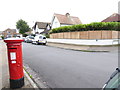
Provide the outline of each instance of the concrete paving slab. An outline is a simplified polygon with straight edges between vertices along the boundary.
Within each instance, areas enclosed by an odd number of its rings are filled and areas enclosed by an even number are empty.
[[[9,83],[9,74],[8,65],[7,52],[6,53],[7,49],[7,48],[4,42],[1,40],[0,43],[0,52],[1,50],[0,55],[1,59],[0,57],[1,60],[0,61],[1,64],[0,65],[1,70],[0,71],[0,78],[2,82],[0,82],[0,86],[1,84],[0,88],[2,88],[8,85]]]

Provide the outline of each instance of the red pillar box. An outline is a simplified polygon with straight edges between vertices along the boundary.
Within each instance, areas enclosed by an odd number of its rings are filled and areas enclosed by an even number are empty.
[[[6,39],[3,41],[7,43],[8,57],[9,66],[10,80],[10,88],[14,89],[17,88],[22,88],[20,87],[24,86],[24,77],[23,70],[22,55],[22,44],[21,44],[23,40],[21,39]]]

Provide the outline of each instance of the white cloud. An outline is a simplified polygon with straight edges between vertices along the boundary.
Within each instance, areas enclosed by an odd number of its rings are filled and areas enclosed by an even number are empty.
[[[17,21],[20,19],[22,19],[28,22],[28,23],[32,28],[33,22],[38,21],[48,21],[50,22],[52,18],[53,14],[53,13],[57,13],[64,14],[67,12],[68,12],[73,16],[78,16],[81,20],[84,23],[88,23],[97,21],[97,22],[101,21],[112,14],[116,12],[118,12],[118,1],[120,0],[1,0],[0,3],[0,32],[2,29],[2,31],[8,28],[16,28],[15,26]]]

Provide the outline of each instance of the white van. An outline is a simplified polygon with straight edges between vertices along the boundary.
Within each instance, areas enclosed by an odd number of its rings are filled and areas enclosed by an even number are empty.
[[[47,42],[46,37],[47,36],[41,35],[36,35],[32,41],[32,44],[41,44],[46,45]]]

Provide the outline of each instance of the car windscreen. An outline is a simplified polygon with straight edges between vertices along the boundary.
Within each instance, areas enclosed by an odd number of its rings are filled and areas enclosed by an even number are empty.
[[[35,38],[31,36],[31,37],[28,38],[33,39]]]
[[[120,90],[120,72],[119,72],[111,79],[110,79],[105,88],[107,89],[104,90],[109,90],[107,88],[118,88],[118,86]]]
[[[42,39],[42,36],[39,36],[39,39]]]

